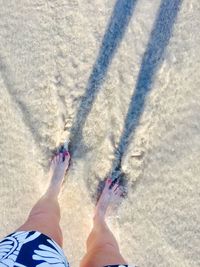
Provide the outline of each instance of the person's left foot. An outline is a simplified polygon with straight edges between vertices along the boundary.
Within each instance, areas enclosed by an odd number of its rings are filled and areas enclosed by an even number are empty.
[[[51,181],[50,186],[54,187],[58,187],[60,188],[62,184],[66,170],[68,169],[69,164],[70,156],[69,152],[62,152],[64,153],[60,153],[56,155],[55,155],[51,162],[50,171]]]

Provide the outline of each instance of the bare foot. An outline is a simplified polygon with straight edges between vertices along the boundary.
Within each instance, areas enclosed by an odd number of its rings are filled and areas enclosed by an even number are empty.
[[[65,173],[68,168],[69,164],[70,156],[69,152],[63,152],[65,153],[60,153],[54,156],[54,157],[51,162],[50,171],[51,180],[50,184],[50,188],[52,189],[56,189],[60,190],[64,177]]]
[[[105,219],[106,211],[110,203],[117,200],[121,197],[122,193],[123,192],[121,187],[117,181],[110,189],[111,183],[112,185],[112,180],[111,178],[107,178],[105,185],[105,186],[101,195],[95,208],[95,212],[94,217],[95,219],[97,217],[104,220]]]

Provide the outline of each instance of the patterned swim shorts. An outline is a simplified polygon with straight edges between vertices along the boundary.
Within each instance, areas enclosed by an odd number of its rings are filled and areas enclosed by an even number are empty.
[[[57,243],[47,236],[39,232],[35,231],[18,231],[20,232],[15,232],[5,237],[4,239],[0,240],[0,267],[41,267],[45,266],[69,267],[69,264],[67,260],[61,247]]]
[[[62,248],[54,241],[49,237],[37,231],[19,231],[11,234],[5,237],[4,239],[0,240],[0,267],[61,267],[69,267],[69,264],[65,255]],[[137,266],[123,265],[107,265],[106,267],[135,267]]]

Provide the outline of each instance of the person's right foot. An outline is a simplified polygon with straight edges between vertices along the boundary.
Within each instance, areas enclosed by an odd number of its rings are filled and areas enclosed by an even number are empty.
[[[113,185],[111,189],[110,187],[112,183],[112,179],[111,178],[107,178],[104,189],[103,190],[101,195],[95,208],[95,212],[94,217],[95,219],[97,217],[101,219],[105,219],[106,210],[111,202],[111,201],[116,200],[120,198],[122,194],[122,189],[118,182]]]

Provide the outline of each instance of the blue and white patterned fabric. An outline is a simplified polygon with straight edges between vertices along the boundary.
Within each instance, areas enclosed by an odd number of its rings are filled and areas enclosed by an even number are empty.
[[[0,240],[0,267],[69,267],[69,264],[67,260],[61,247],[55,242],[47,236],[39,232],[35,231],[29,231],[31,232],[24,231],[20,231],[11,234],[5,237],[4,239]]]

